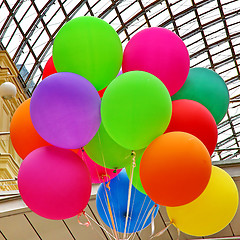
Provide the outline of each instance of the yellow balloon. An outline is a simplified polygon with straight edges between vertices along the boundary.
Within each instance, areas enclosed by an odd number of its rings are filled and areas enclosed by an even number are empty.
[[[234,216],[237,210],[239,201],[238,190],[235,183],[229,174],[223,170],[215,166],[213,166],[211,175],[210,180],[206,188],[202,194],[196,199],[188,204],[177,207],[167,207],[167,212],[170,219],[177,228],[183,232],[190,235],[197,236],[205,236],[213,234],[223,229],[230,223]]]

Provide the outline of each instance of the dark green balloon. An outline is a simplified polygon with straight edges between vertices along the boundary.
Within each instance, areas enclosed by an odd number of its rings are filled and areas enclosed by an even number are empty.
[[[193,100],[198,102],[205,106],[209,110],[213,116],[217,124],[222,120],[226,113],[228,108],[229,102],[229,93],[226,85],[224,81],[218,74],[211,70],[204,68],[192,68],[189,72],[187,79],[183,86],[177,93],[172,96],[172,100],[185,99]]]
[[[133,176],[133,183],[132,183],[135,188],[144,194],[147,195],[142,185],[140,177],[140,173],[139,168],[140,170],[140,164],[143,152],[142,153],[136,160],[136,165],[134,169]],[[129,180],[130,179],[132,170],[132,164],[125,167]]]
[[[101,124],[98,131],[91,141],[84,147],[84,149],[88,155],[93,161],[102,166],[107,168],[114,169],[124,168],[132,163],[132,154],[131,156],[132,151],[124,148],[119,145],[109,136],[104,127],[102,123]],[[137,156],[139,156],[139,153],[137,153]]]

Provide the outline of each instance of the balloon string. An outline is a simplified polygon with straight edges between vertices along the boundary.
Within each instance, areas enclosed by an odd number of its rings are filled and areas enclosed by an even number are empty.
[[[104,205],[102,200],[100,196],[99,195],[99,199],[104,212],[107,219],[108,224],[110,227],[111,223],[111,220],[109,219],[110,217],[111,216],[107,214],[107,211],[109,211],[105,209],[105,205]],[[101,225],[103,225],[102,220],[101,222],[101,217],[99,220]],[[112,235],[114,235],[113,229],[111,228],[110,228],[112,232]],[[104,200],[106,203],[107,205],[107,201],[105,197],[104,196]],[[103,182],[103,184],[105,190],[105,186]],[[114,238],[115,240],[115,237]]]
[[[133,177],[134,169],[136,165],[136,159],[135,161],[136,155],[136,154],[133,150],[132,152],[132,168],[129,184],[128,199],[127,206],[127,210],[125,224],[123,239],[125,239],[126,235],[127,223],[128,223],[129,213],[130,206],[131,194],[132,187]]]
[[[181,233],[179,228],[177,228],[177,231],[178,235],[177,240],[181,239],[180,238],[180,233]]]
[[[95,221],[91,216],[86,213],[85,213],[93,222],[105,231],[107,235],[112,236],[110,237],[115,238],[112,234],[108,232],[105,228]]]
[[[151,222],[151,235],[152,237],[155,231],[154,217],[154,213],[157,206],[155,203],[154,207],[156,208],[152,211]]]
[[[105,160],[104,155],[101,138],[98,130],[97,134],[100,145],[100,152],[102,157],[103,163],[105,170],[106,176],[107,174],[107,170],[105,169],[107,169]],[[114,224],[113,215],[112,216],[111,220],[112,224],[112,227],[113,225],[114,229],[115,230],[111,229],[113,234],[115,235],[117,240],[118,240],[117,232]],[[108,196],[106,191],[106,187],[104,182],[103,184],[106,195],[107,196]],[[105,214],[107,218],[108,223],[110,223],[110,222],[106,213]],[[109,213],[111,212],[112,214],[110,203],[109,204],[110,208],[108,209],[110,209]],[[104,210],[105,213],[104,205],[103,207],[102,200],[101,202],[102,206]],[[110,178],[109,176],[109,180],[108,187],[110,183]],[[107,197],[108,198],[108,202],[109,202],[109,198]],[[109,188],[110,190],[110,187]],[[115,213],[114,214],[115,216]]]
[[[83,226],[89,227],[91,224],[87,216],[86,215],[85,211],[82,211],[82,212],[78,214],[78,223]],[[80,221],[80,218],[82,215],[86,218],[87,222],[83,223]]]
[[[144,221],[142,225],[144,227],[147,221],[151,214],[155,215],[154,214],[155,210],[157,206],[156,203],[149,211],[147,214],[147,216],[146,216]],[[139,234],[139,237],[141,233],[143,229],[143,228],[142,228]],[[145,210],[145,213],[142,215],[144,216],[146,212]],[[140,225],[142,221],[142,219],[139,225],[140,227]],[[148,204],[148,206],[147,209],[149,206]],[[149,203],[150,205],[150,202]]]
[[[101,138],[99,132],[97,132],[98,138],[100,145],[101,154],[105,170],[105,171],[107,175],[106,164],[105,159],[104,157]],[[115,226],[114,222],[113,215],[109,215],[112,217],[110,217],[111,219],[112,225],[114,229],[113,228],[113,233],[116,237],[117,240],[118,240],[117,232]],[[109,210],[109,214],[111,212],[112,214],[111,207],[109,201],[109,200],[106,189],[105,183],[103,183],[103,184],[107,198],[109,205],[108,203],[109,208],[108,206]],[[108,186],[110,191],[109,183],[110,185],[110,179],[109,177],[109,181]],[[109,222],[108,216],[107,218],[108,222]]]
[[[130,215],[132,215],[134,209],[135,199],[136,194],[136,190],[135,190],[131,197],[133,199],[132,203],[132,207]],[[132,218],[129,218],[129,221],[131,222],[129,222],[127,231],[129,232],[129,230],[131,226],[131,224]]]
[[[105,168],[105,174],[100,175],[96,166],[95,166],[98,177],[102,184],[103,182],[104,184],[105,180],[104,178],[106,177],[106,182],[108,178],[110,181],[110,176],[107,174],[106,167]],[[86,159],[84,155],[84,152],[86,152],[83,147],[79,148],[81,149],[81,154],[82,158],[89,168],[88,164],[88,161]],[[108,237],[111,239],[111,237],[115,239],[115,237],[111,234],[103,227],[95,221],[88,215],[86,215],[90,218],[98,225],[104,230],[105,230],[108,235],[112,235]],[[103,204],[101,200],[101,198],[98,200],[100,200],[102,207],[103,205]],[[110,223],[108,217],[107,218],[108,223]],[[105,215],[107,216],[106,212]],[[99,140],[100,142],[100,137]],[[105,213],[105,208],[104,211]],[[105,165],[105,161],[104,164]],[[85,214],[87,214],[86,212]],[[109,189],[110,191],[110,188]]]
[[[147,212],[147,210],[150,204],[150,200],[146,208],[145,207],[145,211],[143,211],[143,207],[147,198],[147,195],[145,195],[144,201],[143,201],[141,209],[139,212],[137,220],[134,227],[134,231],[133,231],[132,235],[136,235],[136,228],[140,228],[138,227],[141,226],[142,220],[143,222],[144,217]],[[150,216],[150,212],[151,212],[153,208],[151,208],[148,213],[147,215],[148,217]],[[143,226],[145,225],[147,217],[145,217],[145,222],[144,220]],[[142,228],[139,233],[140,236],[142,230]],[[135,237],[136,236],[132,237],[135,238]],[[140,218],[141,215],[141,220]]]
[[[103,183],[104,185],[105,192],[107,200],[108,208],[110,216],[111,221],[112,223],[114,234],[116,238],[116,240],[120,240],[118,238],[116,229],[113,216],[110,203],[109,200],[108,194],[106,189],[107,187],[109,191],[110,189],[110,185],[109,187],[110,181],[106,184],[107,183]]]
[[[150,237],[150,239],[160,236],[167,231],[167,230],[173,223],[173,221],[169,221],[171,222],[163,229],[159,232],[153,236]],[[179,240],[179,239],[180,238],[176,239]]]

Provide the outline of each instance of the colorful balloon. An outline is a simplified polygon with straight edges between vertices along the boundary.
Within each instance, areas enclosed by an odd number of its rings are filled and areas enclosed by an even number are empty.
[[[48,60],[43,70],[42,79],[42,80],[46,78],[46,77],[55,73],[57,73],[56,69],[53,62],[53,57],[51,56]]]
[[[53,56],[54,64],[58,72],[72,72],[80,75],[89,80],[95,87],[98,90],[105,88],[117,75],[120,69],[122,62],[122,45],[117,33],[108,23],[99,18],[88,16],[80,16],[82,17],[75,18],[66,23],[59,31],[54,41],[53,48]]]
[[[100,216],[104,223],[111,228],[113,228],[111,221],[108,207],[108,203],[105,190],[106,189],[108,195],[111,208],[114,218],[114,223],[118,232],[124,232],[126,218],[128,195],[129,181],[125,170],[122,170],[117,177],[110,181],[110,190],[107,190],[102,183],[98,190],[96,200],[97,209]],[[147,227],[151,222],[151,214],[147,217],[148,214],[153,207],[154,217],[156,216],[159,206],[154,207],[155,203],[147,196],[141,193],[132,186],[132,190],[130,202],[129,217],[126,230],[126,233],[131,233],[139,231]]]
[[[23,102],[17,109],[14,114],[11,121],[10,128],[10,135],[13,146],[19,156],[23,159],[31,152],[36,149],[41,147],[51,145],[43,139],[37,132],[34,127],[31,120],[30,113],[30,100],[32,99],[28,99]]]
[[[91,176],[92,183],[102,183],[108,181],[113,178],[117,176],[121,170],[122,169],[115,170],[106,168],[99,165],[94,162],[87,154],[84,150],[79,150],[78,155],[80,156],[87,166]]]
[[[201,68],[193,68],[189,70],[189,74],[185,83],[181,89],[174,95],[172,96],[172,100],[185,99],[193,100],[198,102],[205,106],[209,110],[213,116],[217,124],[222,120],[226,113],[228,108],[229,102],[229,93],[226,85],[224,81],[218,74],[213,71],[209,69]]]
[[[98,92],[98,93],[100,97],[101,98],[102,98],[105,91],[107,87],[105,87],[105,88],[99,91]],[[117,76],[121,75],[122,74],[122,70],[120,70]]]
[[[102,98],[105,91],[107,87],[103,88],[102,90],[98,91],[98,93],[100,97],[101,98]]]
[[[20,166],[18,177],[18,184],[20,193],[23,200],[30,209],[37,214],[45,218],[57,220],[69,218],[74,216],[83,211],[89,201],[91,192],[91,177],[86,165],[79,156],[70,150],[63,149],[52,146],[45,146],[47,147],[42,147],[35,150],[28,155]]]
[[[165,131],[170,121],[172,109],[172,106],[169,93],[163,83],[156,77],[149,73],[140,71],[131,71],[123,74],[119,76],[108,86],[102,99],[101,113],[103,124],[110,137],[120,145],[127,149],[133,150],[137,150],[145,148],[153,140]]]
[[[146,149],[143,154],[140,165],[140,176],[143,187],[149,197],[158,204],[166,206],[178,206],[186,204],[194,200],[203,192],[207,185],[210,178],[212,166],[211,163],[211,159],[207,149],[201,141],[193,135],[182,132],[171,132],[162,135],[155,139]]]
[[[203,193],[196,199],[190,203],[182,206],[176,207],[167,207],[167,212],[169,217],[173,222],[175,226],[183,232],[190,235],[199,236],[205,236],[214,234],[226,227],[230,223],[234,216],[237,210],[239,201],[238,189],[237,189],[236,185],[229,174],[223,170],[213,165],[211,177],[209,183]]]
[[[102,123],[101,124],[96,134],[93,138],[84,148],[89,157],[95,162],[100,165],[106,168],[115,169],[123,168],[126,166],[131,165],[132,161],[132,158],[131,151],[122,147],[113,140],[106,131]],[[138,156],[141,151],[137,151],[137,156]]]
[[[167,129],[165,133],[169,132],[178,131],[190,133],[201,140],[208,149],[210,155],[212,154],[216,146],[217,142],[218,132],[216,123],[212,115],[206,107],[199,103],[191,100],[182,99],[178,100],[172,102],[172,115],[171,120]]]
[[[146,195],[146,193],[142,185],[140,175],[140,164],[142,156],[142,154],[137,158],[136,159],[136,164],[133,171],[133,181],[132,183],[135,188],[142,193]],[[126,171],[127,174],[129,179],[131,179],[132,168],[133,166],[131,165],[133,164],[129,165],[125,167]]]
[[[79,75],[73,73],[61,72],[48,76],[45,80],[40,83],[33,93],[30,106],[30,113],[33,124],[40,136],[53,145],[63,148],[72,149],[76,149],[84,146],[91,140],[98,130],[99,126],[101,122],[100,111],[101,100],[94,86],[87,80]]]
[[[174,33],[170,30],[158,27],[152,27],[143,30],[134,35],[128,43],[124,51],[122,68],[124,73],[130,71],[134,71],[136,70],[148,72],[156,76],[164,83],[168,90],[171,95],[175,94],[183,85],[187,78],[190,66],[190,61],[188,51],[183,41]]]

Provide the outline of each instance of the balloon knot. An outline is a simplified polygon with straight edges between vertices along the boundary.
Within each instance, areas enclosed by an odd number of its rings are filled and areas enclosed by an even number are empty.
[[[85,211],[83,210],[82,212],[78,214],[78,223],[83,226],[89,227],[91,224],[87,216],[86,215]],[[82,215],[84,215],[85,219],[86,217],[87,222],[83,223],[80,221],[81,214]]]
[[[113,173],[117,173],[117,172],[116,168],[113,172]]]
[[[133,150],[132,149],[131,155],[134,157],[136,157],[136,152]]]
[[[132,157],[132,164],[133,168],[136,167],[136,161],[135,157],[136,159],[136,155],[135,151],[132,151],[131,155]]]

